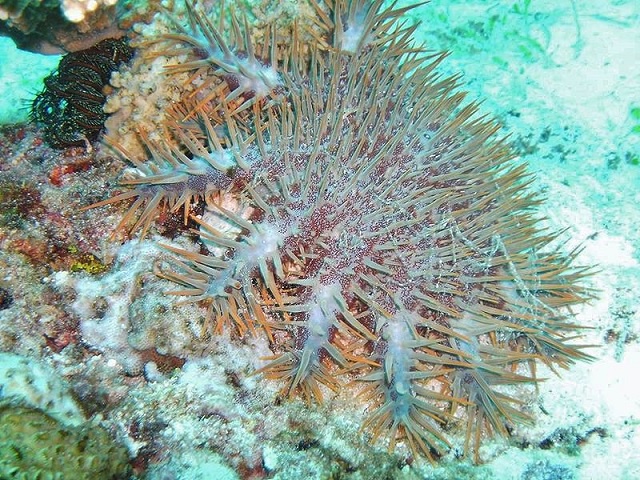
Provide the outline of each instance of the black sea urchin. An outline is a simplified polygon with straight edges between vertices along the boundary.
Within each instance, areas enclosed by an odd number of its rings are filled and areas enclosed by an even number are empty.
[[[158,275],[182,286],[173,293],[207,305],[205,326],[215,333],[227,327],[240,333],[265,331],[275,353],[260,373],[283,383],[286,396],[300,394],[309,402],[322,400],[323,392],[353,387],[369,408],[364,425],[375,437],[388,436],[391,451],[399,440],[432,461],[451,446],[447,432],[458,422],[466,426],[465,451],[477,453],[482,433],[508,435],[508,424],[531,421],[511,387],[536,381],[534,362],[563,367],[590,357],[572,342],[576,328],[567,309],[589,296],[579,282],[587,269],[571,266],[574,258],[551,246],[557,235],[542,228],[533,208],[540,200],[526,188],[531,180],[504,141],[496,138],[498,127],[492,120],[478,116],[476,104],[465,105],[455,79],[439,77],[435,69],[444,56],[428,54],[411,43],[413,28],[397,24],[402,10],[382,9],[382,2],[339,0],[326,9],[313,1],[319,19],[313,30],[314,42],[305,43],[295,26],[287,43],[258,49],[271,52],[267,57],[257,56],[245,23],[232,16],[232,38],[228,40],[198,6],[188,3],[188,25],[177,33],[158,38],[167,52],[190,53],[184,68],[218,79],[204,84],[230,93],[211,95],[202,90],[184,119],[169,122],[165,144],[147,144],[152,156],[150,163],[136,162],[135,189],[112,200],[137,197],[127,221],[145,206],[133,229],[148,227],[155,210],[164,202],[174,209],[186,206],[174,185],[183,185],[186,198],[208,198],[208,214],[196,219],[205,254],[167,246],[178,258],[158,269]],[[268,84],[259,71],[249,75],[237,63],[270,72]],[[189,180],[202,175],[225,182]]]
[[[57,70],[44,79],[45,88],[33,100],[30,114],[31,120],[42,127],[45,139],[52,147],[61,148],[76,145],[83,145],[88,141],[95,141],[104,125],[107,115],[102,109],[106,98],[103,88],[108,84],[112,72],[118,68],[121,63],[129,61],[133,55],[133,50],[128,44],[126,39],[106,39],[91,48],[65,55],[60,62]]]

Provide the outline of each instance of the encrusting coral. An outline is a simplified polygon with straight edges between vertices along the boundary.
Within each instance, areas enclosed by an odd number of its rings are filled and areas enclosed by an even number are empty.
[[[175,31],[146,42],[151,59],[161,55],[181,59],[167,68],[166,76],[189,72],[189,82],[197,86],[167,113],[162,139],[153,141],[145,130],[138,133],[149,155],[140,159],[112,138],[106,141],[133,165],[121,183],[129,189],[91,207],[134,199],[117,230],[147,235],[160,211],[181,212],[200,238],[199,252],[165,244],[175,259],[157,265],[157,275],[178,285],[172,294],[206,306],[202,326],[207,332],[267,335],[274,353],[259,373],[282,383],[285,396],[300,395],[309,402],[321,401],[325,393],[351,387],[369,408],[363,427],[375,438],[388,437],[390,450],[404,441],[413,453],[435,461],[452,446],[448,433],[457,423],[465,426],[465,451],[479,461],[478,450],[483,434],[509,435],[509,425],[533,421],[516,392],[520,385],[537,383],[535,362],[542,362],[552,369],[590,358],[574,340],[579,327],[571,320],[570,307],[588,300],[589,291],[580,283],[590,270],[572,265],[577,252],[566,254],[555,244],[559,234],[545,230],[534,209],[541,199],[528,189],[531,178],[517,161],[493,120],[479,115],[477,104],[465,104],[456,78],[441,78],[436,69],[446,55],[427,52],[411,43],[414,28],[400,21],[406,9],[383,6],[383,1],[337,0],[326,5],[311,1],[317,20],[303,36],[297,23],[285,39],[272,24],[265,27],[258,45],[245,17],[232,12],[215,13],[189,0],[185,18],[169,12]],[[205,200],[205,214],[192,215],[193,205]]]
[[[112,440],[104,429],[96,425],[68,426],[62,425],[52,417],[39,409],[9,404],[3,401],[0,405],[0,478],[28,480],[39,478],[100,479],[111,480],[131,478],[126,449]]]

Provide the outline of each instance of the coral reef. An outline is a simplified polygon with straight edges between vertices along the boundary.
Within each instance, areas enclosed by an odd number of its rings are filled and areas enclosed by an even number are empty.
[[[129,460],[127,450],[113,441],[109,433],[96,422],[87,423],[67,384],[49,367],[24,356],[0,352],[0,477],[16,479],[51,478],[96,479],[129,479]]]
[[[638,478],[640,427],[633,377],[638,360],[637,201],[633,152],[634,67],[628,62],[638,5],[609,0],[606,19],[595,5],[572,2],[580,12],[574,23],[570,6],[546,2],[495,4],[486,16],[486,1],[436,0],[396,15],[365,2],[225,2],[168,2],[150,25],[136,25],[128,34],[139,50],[132,63],[114,74],[106,143],[55,150],[43,142],[43,130],[32,124],[0,128],[0,350],[24,355],[1,390],[16,402],[18,389],[37,401],[26,405],[42,410],[50,387],[72,397],[93,426],[100,425],[127,447],[134,478],[350,478],[445,479]],[[420,428],[428,452],[411,443],[401,408],[414,403],[414,417],[437,433]],[[350,27],[371,16],[380,28],[359,46],[350,40],[364,34]],[[462,71],[470,97],[488,97],[473,115],[457,84]],[[413,43],[413,37],[436,49],[452,49],[445,60]],[[482,111],[491,111],[511,134],[502,141],[500,131]],[[573,49],[578,18],[586,48]],[[543,32],[545,52],[525,49]],[[600,263],[601,273],[585,279],[587,263]],[[329,274],[336,278],[335,289],[318,292]],[[401,302],[413,316],[398,317],[397,291]],[[572,361],[586,359],[585,351],[598,357],[593,364]],[[589,287],[598,288],[598,298],[588,304]],[[616,39],[602,50],[601,38]],[[12,363],[0,353],[0,366]],[[486,161],[472,161],[478,151]]]
[[[67,385],[56,376],[53,370],[39,363],[22,356],[13,354],[0,352],[0,402],[5,404],[9,403],[16,404],[44,411],[62,425],[77,426],[84,422],[84,417],[79,407],[73,398]]]
[[[10,36],[19,48],[45,54],[55,54],[85,50],[108,38],[119,38],[124,36],[133,23],[147,21],[159,8],[159,0],[147,0],[141,1],[125,0],[0,0],[0,35]]]
[[[31,50],[44,50],[51,48],[52,52],[56,50],[54,46],[42,45],[47,43],[39,32],[45,23],[53,25],[66,23],[60,8],[59,0],[39,0],[32,2],[22,0],[10,1],[3,0],[0,4],[0,33],[12,37],[18,46]]]
[[[65,427],[40,410],[31,408],[8,405],[0,405],[0,477],[6,478],[30,480],[36,478],[65,478],[81,480],[103,479],[108,480],[124,480],[130,478],[127,452],[123,447],[116,444],[103,429],[94,425],[75,427]]]
[[[573,266],[576,252],[566,253],[554,244],[558,234],[545,230],[533,209],[541,200],[527,189],[531,180],[498,132],[496,122],[478,115],[476,104],[465,104],[455,78],[441,78],[436,71],[444,56],[429,54],[412,43],[413,28],[399,21],[406,9],[384,8],[381,2],[339,1],[326,6],[311,1],[317,16],[313,41],[304,41],[295,22],[286,38],[273,23],[255,35],[244,16],[206,10],[206,6],[186,1],[186,15],[169,13],[170,30],[144,42],[150,64],[161,58],[166,78],[186,77],[191,88],[164,112],[164,120],[153,138],[142,126],[137,132],[146,155],[134,154],[112,137],[107,140],[113,150],[132,164],[120,182],[126,191],[95,203],[93,208],[133,199],[116,230],[145,236],[161,212],[180,212],[199,239],[197,245],[162,244],[175,257],[157,265],[157,275],[178,285],[172,293],[207,308],[200,323],[203,334],[265,335],[274,354],[258,373],[284,383],[282,394],[316,402],[349,386],[369,408],[363,426],[374,438],[387,437],[390,452],[404,442],[412,454],[436,460],[452,446],[447,433],[460,425],[465,432],[464,451],[478,461],[481,438],[494,432],[507,437],[512,425],[532,422],[518,391],[525,384],[537,383],[536,361],[553,369],[591,358],[574,339],[579,328],[571,319],[570,308],[590,297],[581,282],[589,269]],[[192,207],[205,201],[206,210],[194,216]]]

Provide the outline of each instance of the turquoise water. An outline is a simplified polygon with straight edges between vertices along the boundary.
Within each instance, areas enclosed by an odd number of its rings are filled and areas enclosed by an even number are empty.
[[[2,82],[2,95],[0,99],[0,124],[7,124],[25,122],[28,118],[28,106],[35,93],[39,92],[43,88],[42,79],[58,66],[60,55],[45,56],[18,50],[12,40],[7,37],[0,37],[0,78]]]

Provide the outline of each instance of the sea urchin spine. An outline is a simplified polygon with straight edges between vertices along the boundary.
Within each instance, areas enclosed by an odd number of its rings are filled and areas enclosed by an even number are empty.
[[[282,77],[277,68],[278,62],[277,44],[274,25],[260,51],[256,51],[250,36],[250,31],[246,18],[242,18],[242,23],[232,11],[229,16],[231,25],[225,25],[225,16],[223,11],[219,16],[218,26],[207,16],[200,12],[193,1],[185,0],[188,23],[188,27],[183,26],[181,22],[168,13],[179,33],[166,34],[154,39],[154,43],[164,44],[164,49],[153,55],[187,55],[187,60],[178,64],[167,66],[169,73],[196,72],[212,69],[214,74],[197,91],[209,93],[201,102],[206,102],[215,96],[214,79],[222,78],[229,91],[224,98],[227,104],[242,96],[242,110],[278,92],[283,83]],[[229,32],[231,38],[226,39],[222,32]]]
[[[162,159],[165,164],[190,164],[191,158],[228,154],[237,163],[223,192],[239,206],[235,211],[210,201],[218,221],[234,227],[225,231],[196,218],[207,255],[167,246],[178,258],[159,269],[160,276],[182,286],[173,293],[208,305],[207,323],[215,333],[232,325],[239,333],[265,331],[275,353],[260,373],[284,382],[284,393],[320,402],[324,388],[338,392],[344,378],[360,380],[360,397],[370,406],[365,424],[376,437],[388,434],[391,451],[400,439],[414,452],[432,460],[445,453],[451,442],[441,427],[463,421],[467,428],[465,451],[474,450],[476,461],[482,432],[507,435],[507,424],[530,421],[517,397],[503,388],[537,381],[533,366],[538,359],[552,367],[590,358],[570,340],[577,327],[569,319],[568,307],[585,301],[587,293],[579,284],[587,269],[572,267],[573,256],[550,248],[557,235],[544,231],[532,209],[540,200],[527,189],[529,178],[504,141],[496,138],[496,122],[477,116],[477,105],[465,105],[455,79],[441,79],[435,70],[443,55],[427,55],[410,42],[411,27],[397,26],[398,10],[379,11],[382,3],[338,0],[323,20],[324,42],[292,46],[278,62],[289,67],[279,71],[278,88],[287,93],[276,102],[254,102],[253,113],[236,124],[235,115],[222,115],[222,140],[206,128],[187,136],[176,122],[178,147],[154,149],[181,160]],[[243,38],[242,47],[250,51],[246,26],[240,38],[236,26],[230,42],[223,41],[192,3],[188,14],[219,51]],[[198,104],[185,119],[202,128],[213,111],[231,112],[226,96],[217,109]],[[366,30],[351,40],[344,19],[357,18],[364,11]],[[195,45],[184,32],[161,39]],[[151,185],[167,172],[156,166],[147,176]],[[207,61],[191,59],[183,69],[200,68]],[[213,63],[229,74],[229,61]]]

